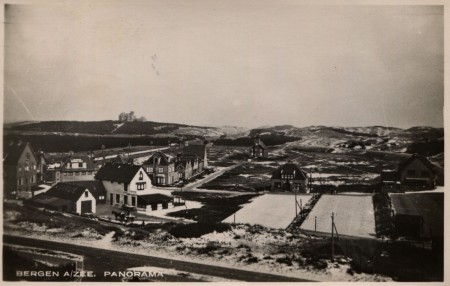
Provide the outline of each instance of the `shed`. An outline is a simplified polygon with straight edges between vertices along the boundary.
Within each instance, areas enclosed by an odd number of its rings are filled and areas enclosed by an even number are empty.
[[[68,183],[59,183],[46,192],[38,195],[31,199],[31,202],[37,205],[50,209],[58,211],[81,214],[90,213],[96,213],[96,199],[88,189],[84,187]]]

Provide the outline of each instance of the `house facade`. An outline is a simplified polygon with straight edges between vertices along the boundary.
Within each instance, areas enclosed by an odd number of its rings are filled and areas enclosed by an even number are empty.
[[[62,153],[54,154],[50,153],[45,155],[47,163],[43,177],[46,182],[56,182],[54,183],[62,182],[83,181],[94,180],[95,175],[101,166],[101,164],[95,162],[91,156],[78,154],[66,153]]]
[[[28,198],[33,196],[33,190],[37,185],[38,163],[37,158],[30,144],[20,141],[18,142],[12,142],[4,145],[3,162],[3,169],[4,191],[3,195],[6,197]]]
[[[32,203],[53,210],[71,213],[84,214],[89,214],[96,213],[96,199],[92,193],[85,187],[69,183],[58,183],[46,192],[35,196],[32,200]]]
[[[381,190],[389,192],[394,192],[417,189],[435,189],[438,171],[438,167],[431,163],[426,157],[415,154],[399,164],[398,168],[394,170],[383,170],[380,175]]]
[[[308,180],[307,173],[303,171],[300,167],[293,163],[286,163],[278,168],[272,175],[271,180],[271,191],[297,192],[304,193],[309,193],[309,190],[307,188]]]
[[[148,160],[143,163],[143,167],[147,173],[152,179],[153,184],[159,186],[164,186],[171,185],[179,180],[179,174],[176,170],[176,165],[174,160],[170,157],[162,152],[154,152]]]
[[[101,181],[106,191],[106,203],[112,205],[121,206],[123,205],[133,207],[137,207],[138,195],[152,189],[152,183],[150,178],[143,167],[130,164],[111,163],[107,163],[96,174],[95,179]]]
[[[267,157],[268,153],[268,149],[266,145],[261,141],[260,136],[259,134],[254,137],[254,142],[252,146],[250,147],[249,152],[249,157],[252,158],[263,158]]]

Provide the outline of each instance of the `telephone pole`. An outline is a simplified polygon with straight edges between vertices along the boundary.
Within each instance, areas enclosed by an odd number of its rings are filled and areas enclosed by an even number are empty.
[[[331,245],[332,247],[331,260],[334,261],[334,213],[333,211],[331,217],[332,221],[331,226],[332,240]]]

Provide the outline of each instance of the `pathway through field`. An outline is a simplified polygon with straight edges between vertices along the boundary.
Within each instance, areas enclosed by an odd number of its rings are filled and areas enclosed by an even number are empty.
[[[315,217],[317,217],[317,230],[318,232],[331,234],[331,213],[334,212],[335,216],[335,224],[339,234],[353,236],[375,238],[375,220],[372,199],[372,195],[322,195],[322,196],[311,211],[308,217],[301,226],[301,229],[311,231],[315,231]]]

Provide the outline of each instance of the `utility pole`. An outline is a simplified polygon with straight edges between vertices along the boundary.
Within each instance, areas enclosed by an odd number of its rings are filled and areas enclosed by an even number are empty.
[[[295,187],[294,186],[295,200],[295,210],[296,218],[298,214],[297,205],[297,191]],[[295,175],[295,170],[294,173]],[[292,184],[291,185],[292,187]]]
[[[333,211],[331,217],[332,221],[331,226],[332,239],[331,243],[332,249],[331,260],[334,261],[334,213]]]

